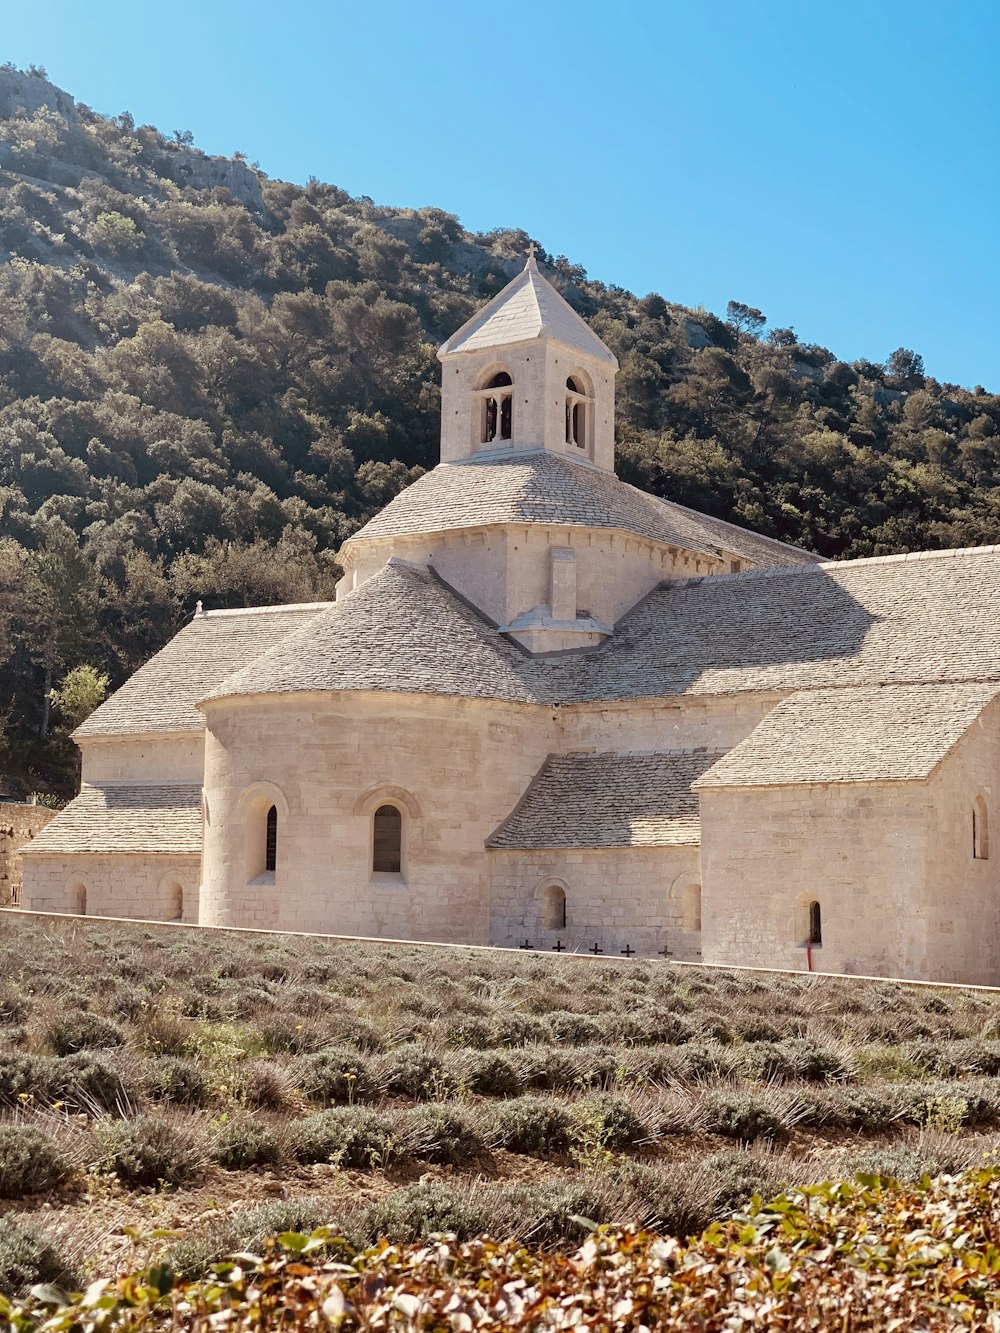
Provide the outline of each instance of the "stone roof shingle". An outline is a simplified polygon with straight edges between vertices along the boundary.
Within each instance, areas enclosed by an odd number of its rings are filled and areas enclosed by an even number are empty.
[[[698,845],[700,838],[699,805],[692,784],[721,756],[716,752],[695,750],[657,753],[573,753],[549,756],[519,804],[487,841],[487,848],[526,849]]]
[[[617,360],[609,349],[538,270],[532,258],[520,273],[495,297],[473,316],[441,346],[439,356],[530,341],[543,337],[553,338],[580,351],[617,367]]]
[[[661,585],[618,623],[614,637],[590,653],[560,662],[560,687],[567,698],[579,700],[792,691],[877,684],[1000,679],[1000,625],[989,609],[1000,596],[1000,546],[750,572]]]
[[[530,523],[623,530],[663,544],[714,557],[725,554],[770,567],[816,561],[816,556],[762,535],[647,494],[603,469],[544,451],[440,464],[404,490],[344,544],[349,548],[356,541],[502,524]]]
[[[273,692],[347,690],[423,693],[509,700],[528,703],[539,701],[529,675],[524,676],[525,655],[426,569],[393,557],[382,569],[299,631],[244,669],[223,680],[206,698]]]
[[[202,787],[197,784],[120,784],[82,787],[80,794],[63,809],[23,851],[23,855],[51,855],[71,853],[200,855],[202,847]]]
[[[717,762],[695,783],[697,788],[768,786],[807,783],[925,780],[1000,691],[998,682],[883,686],[808,691],[791,695],[766,716],[748,737]]]
[[[618,623],[613,636],[589,652],[531,659],[426,570],[395,559],[355,591],[244,670],[218,682],[207,697],[303,690],[377,690],[556,704],[762,692],[777,693],[886,684],[1000,680],[1000,626],[988,609],[1000,595],[1000,546],[901,558],[885,558],[710,577],[659,586]]]
[[[77,738],[135,733],[202,730],[205,719],[194,705],[226,677],[313,620],[329,603],[307,605],[214,612],[195,616],[182,630],[103,703],[74,733]]]

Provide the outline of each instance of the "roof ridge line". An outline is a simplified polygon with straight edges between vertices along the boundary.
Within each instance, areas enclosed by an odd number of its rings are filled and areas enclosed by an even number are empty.
[[[847,560],[807,561],[796,565],[761,568],[726,574],[692,576],[679,580],[665,580],[658,586],[670,589],[690,586],[710,581],[714,583],[722,581],[759,579],[793,575],[802,575],[817,571],[836,570],[860,566],[912,562],[972,555],[1000,554],[1000,544],[986,545],[856,558]]]
[[[335,600],[285,604],[276,604],[239,608],[223,608],[193,613],[192,622],[210,618],[222,618],[261,614],[272,614],[282,612],[326,609],[336,604]]]
[[[707,746],[690,746],[674,749],[661,748],[649,750],[620,749],[604,750],[580,750],[551,752],[545,761],[564,759],[594,759],[611,756],[634,758],[686,756],[698,754],[717,755],[722,756],[730,752],[726,749]]]

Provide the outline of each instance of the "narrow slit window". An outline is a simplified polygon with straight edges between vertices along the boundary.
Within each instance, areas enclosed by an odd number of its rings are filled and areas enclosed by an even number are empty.
[[[685,930],[700,931],[702,927],[701,905],[702,901],[702,890],[700,884],[689,884],[684,892],[683,907],[683,921]]]
[[[275,872],[276,866],[278,815],[276,807],[272,805],[268,811],[266,819],[265,852],[265,871],[271,873]]]
[[[822,946],[822,926],[821,907],[819,901],[812,901],[809,905],[809,943],[813,946]]]
[[[402,817],[399,809],[390,805],[382,805],[375,811],[373,823],[373,850],[372,869],[376,872],[401,874],[401,851]]]
[[[977,796],[973,808],[973,853],[974,859],[985,860],[989,858],[989,846],[988,813],[985,799],[981,796]]]

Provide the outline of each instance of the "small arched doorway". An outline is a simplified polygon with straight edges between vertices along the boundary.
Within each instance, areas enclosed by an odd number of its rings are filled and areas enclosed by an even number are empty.
[[[565,930],[567,926],[567,902],[565,890],[559,884],[551,884],[544,889],[543,900],[543,928],[549,930]]]
[[[167,921],[183,921],[183,900],[184,892],[181,883],[175,882],[169,885],[166,891],[164,918]]]
[[[84,884],[79,883],[73,887],[71,894],[71,906],[70,910],[74,914],[83,916],[87,914],[87,889]]]

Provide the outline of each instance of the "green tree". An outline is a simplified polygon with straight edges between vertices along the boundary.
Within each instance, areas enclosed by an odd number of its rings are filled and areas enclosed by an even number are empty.
[[[71,669],[65,676],[59,688],[50,692],[51,709],[59,716],[70,732],[83,723],[106,697],[111,677],[89,664],[83,663]]]

